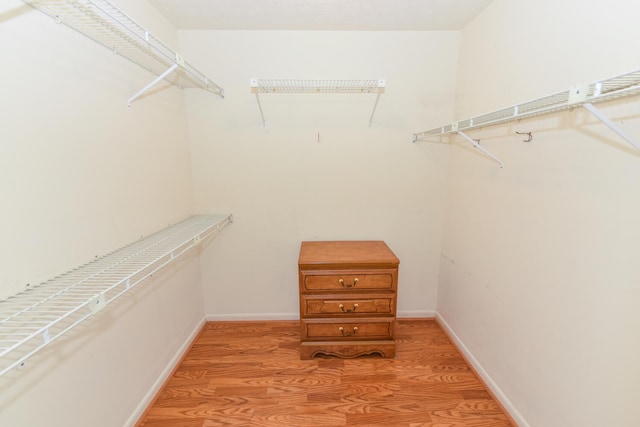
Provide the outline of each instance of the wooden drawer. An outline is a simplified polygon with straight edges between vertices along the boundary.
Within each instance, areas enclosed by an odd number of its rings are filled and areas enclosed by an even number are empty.
[[[324,272],[320,273],[312,271],[301,271],[301,279],[302,291],[310,292],[319,291],[357,291],[386,290],[391,291],[395,289],[395,281],[396,270],[381,270],[383,271],[369,272],[346,271]]]
[[[302,320],[302,328],[301,335],[304,340],[360,340],[383,339],[391,339],[393,336],[394,322],[395,318],[379,319],[363,319],[356,321],[344,319],[345,321],[333,319],[318,319]]]
[[[361,294],[354,298],[336,298],[336,296],[318,295],[303,295],[301,298],[301,312],[302,316],[324,316],[355,317],[371,315],[380,315],[395,316],[395,295],[371,295]]]

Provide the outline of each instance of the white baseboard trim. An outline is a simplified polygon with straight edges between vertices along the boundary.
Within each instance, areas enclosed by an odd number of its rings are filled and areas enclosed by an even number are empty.
[[[301,316],[297,313],[255,313],[247,314],[249,313],[239,314],[206,314],[206,321],[250,321],[273,320],[299,320]]]
[[[436,310],[407,310],[405,311],[397,311],[397,318],[436,318]]]
[[[530,427],[528,423],[511,402],[471,352],[465,345],[460,338],[442,316],[436,310],[435,315],[436,319],[445,330],[456,346],[464,355],[467,360],[473,367],[476,372],[482,379],[512,418],[517,423],[518,427]]]
[[[124,427],[134,427],[147,408],[149,406],[168,378],[180,362],[187,350],[188,350],[205,323],[205,319],[203,318],[190,333],[168,364],[163,370],[157,379],[138,405],[127,421],[125,422]]]
[[[209,314],[205,316],[207,321],[250,321],[273,320],[299,320],[301,316],[297,313],[259,313],[227,314]],[[397,318],[436,318],[436,310],[408,310],[406,311],[399,311],[397,314]]]

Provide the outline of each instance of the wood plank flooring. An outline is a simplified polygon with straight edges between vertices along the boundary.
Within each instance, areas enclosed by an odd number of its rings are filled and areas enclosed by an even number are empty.
[[[271,426],[322,427],[346,426],[393,427],[505,427],[514,425],[477,378],[437,323],[430,319],[411,320],[399,319],[396,324],[397,356],[391,360],[372,357],[346,360],[327,358],[299,360],[299,321],[259,322],[211,322],[206,324],[184,359],[138,423],[137,427],[166,427]]]

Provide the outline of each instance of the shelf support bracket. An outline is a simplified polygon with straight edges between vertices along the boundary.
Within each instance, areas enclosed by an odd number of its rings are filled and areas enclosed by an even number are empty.
[[[380,97],[381,94],[384,93],[386,86],[386,80],[384,79],[379,79],[377,85],[378,87],[376,99],[374,105],[369,121],[369,128],[372,124],[373,119]]]
[[[259,97],[259,84],[258,79],[251,79],[250,82],[250,86],[253,93],[255,93],[256,99],[260,113],[263,127],[266,127],[266,121],[264,116],[263,111]]]
[[[637,141],[612,121],[598,109],[590,103],[584,103],[583,106],[586,109],[614,132],[624,139],[632,146],[636,149],[640,151],[640,143]]]
[[[373,117],[375,113],[378,103],[381,93],[382,92],[378,92],[377,95],[374,105],[373,110],[370,116],[369,123],[369,127],[372,125]]]
[[[141,96],[151,88],[166,77],[171,73],[178,67],[178,63],[174,63],[171,67],[164,72],[143,88],[127,100],[127,107],[131,108],[131,103],[135,100]]]
[[[504,163],[490,152],[486,149],[483,147],[477,142],[461,131],[456,131],[457,134],[461,136],[469,142],[476,148],[478,149],[498,163],[500,166],[500,168],[504,168]]]
[[[259,97],[259,96],[257,92],[255,94],[257,102],[261,117],[263,127],[266,127],[266,121],[264,116],[263,111]]]

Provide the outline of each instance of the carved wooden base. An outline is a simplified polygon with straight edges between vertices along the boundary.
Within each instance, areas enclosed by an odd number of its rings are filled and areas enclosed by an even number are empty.
[[[358,341],[354,342],[338,341],[308,342],[302,342],[300,348],[300,358],[304,360],[312,359],[317,356],[332,356],[342,358],[354,358],[362,356],[379,354],[382,358],[395,358],[396,346],[394,340],[385,340],[381,341]]]

